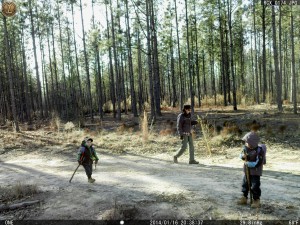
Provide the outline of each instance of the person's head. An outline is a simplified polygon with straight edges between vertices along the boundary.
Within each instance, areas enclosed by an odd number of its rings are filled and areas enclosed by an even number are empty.
[[[184,105],[183,110],[182,111],[186,114],[190,114],[191,112],[191,105]]]
[[[86,137],[85,140],[85,142],[88,147],[92,146],[93,140],[92,138]]]
[[[245,144],[248,148],[253,149],[257,147],[260,139],[259,139],[258,135],[254,132],[249,132],[241,139],[246,142],[245,143]]]

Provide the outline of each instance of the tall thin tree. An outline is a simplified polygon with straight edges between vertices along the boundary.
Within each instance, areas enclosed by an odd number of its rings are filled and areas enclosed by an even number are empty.
[[[5,16],[3,16],[4,28],[5,49],[6,55],[5,53],[6,58],[7,70],[9,81],[10,92],[11,102],[12,111],[15,129],[16,133],[20,131],[19,126],[16,109],[15,99],[14,86],[13,82],[12,65],[10,51],[9,42],[9,38],[7,26],[7,21]]]

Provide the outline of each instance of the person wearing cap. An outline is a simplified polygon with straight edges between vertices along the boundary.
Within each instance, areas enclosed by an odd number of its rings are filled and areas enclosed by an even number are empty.
[[[241,205],[246,205],[248,196],[249,188],[247,181],[246,172],[246,165],[249,169],[250,180],[251,186],[251,191],[253,195],[253,202],[250,207],[256,208],[260,207],[260,199],[261,193],[260,184],[260,177],[262,176],[263,164],[263,157],[261,153],[258,149],[259,138],[255,131],[250,131],[241,139],[246,142],[244,147],[243,145],[243,150],[240,155],[240,158],[245,161],[244,166],[244,175],[242,185],[242,189],[243,195],[237,203]]]
[[[83,166],[85,170],[86,174],[88,178],[88,182],[90,183],[94,183],[95,181],[96,180],[91,177],[92,175],[92,165],[94,160],[96,165],[97,164],[99,159],[93,146],[92,145],[93,139],[88,137],[86,137],[82,142],[78,152],[78,157],[77,159],[79,164]]]
[[[199,164],[199,162],[194,159],[194,148],[192,134],[191,135],[192,126],[197,124],[199,122],[191,120],[191,106],[189,105],[184,105],[184,107],[182,111],[183,112],[179,114],[177,118],[177,130],[181,140],[181,147],[177,152],[173,158],[174,163],[178,163],[178,157],[179,157],[183,154],[187,147],[187,144],[189,144],[189,164]]]

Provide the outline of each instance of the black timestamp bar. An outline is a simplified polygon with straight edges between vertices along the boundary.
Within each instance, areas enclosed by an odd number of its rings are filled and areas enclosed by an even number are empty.
[[[300,5],[300,0],[262,0],[261,3],[267,6],[287,6]]]

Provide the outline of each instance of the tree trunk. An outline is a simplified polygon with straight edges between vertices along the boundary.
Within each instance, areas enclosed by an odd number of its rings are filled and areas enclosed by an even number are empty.
[[[281,88],[282,90],[282,70],[283,72],[282,67],[282,9],[280,4],[279,6],[279,34],[278,32],[279,38],[279,47],[278,45],[279,49],[279,68],[280,80]],[[282,95],[282,91],[281,90],[281,95]]]
[[[111,45],[109,45],[108,54],[109,52],[109,59],[110,77],[110,93],[113,109],[113,118],[116,118],[116,104],[115,83],[113,67],[112,60]],[[106,5],[106,11],[107,29],[107,39],[110,40],[110,34],[109,29],[110,31],[109,21],[108,17],[107,4],[110,4],[108,3],[104,5]]]
[[[64,64],[64,51],[63,46],[62,33],[60,17],[61,15],[60,10],[60,6],[57,0],[57,15],[59,30],[59,39],[61,51],[61,60],[62,66],[63,84],[63,91],[65,94],[64,99],[65,97],[65,103],[64,108],[65,114],[65,118],[69,119],[68,98],[69,94],[66,85],[67,87],[66,80]]]
[[[103,91],[102,84],[101,69],[99,52],[98,41],[98,37],[97,35],[93,44],[94,45],[96,70],[95,78],[96,82],[96,90],[98,97],[98,103],[99,113],[100,119],[103,119]],[[92,1],[92,19],[93,29],[96,29],[95,22],[94,17],[95,19],[94,12],[94,1]]]
[[[32,4],[31,6],[32,0],[29,0],[29,9],[31,25],[31,33],[33,44],[33,48],[35,63],[35,67],[37,83],[37,89],[38,97],[37,101],[38,105],[38,110],[40,110],[40,114],[42,118],[44,117],[43,112],[42,95],[41,90],[41,86],[39,72],[38,64],[37,59],[36,47],[35,38],[35,34],[33,18],[32,11]]]
[[[263,102],[267,101],[266,100],[266,93],[268,92],[267,81],[267,75],[266,68],[267,64],[266,57],[266,30],[265,11],[266,7],[265,4],[262,4],[262,29],[263,47],[262,53],[263,57],[262,63],[263,69]]]
[[[31,113],[31,109],[32,103],[30,102],[29,91],[28,83],[27,72],[27,63],[25,53],[25,46],[23,25],[21,30],[22,40],[22,55],[23,67],[24,79],[25,85],[24,83],[25,89],[25,95],[26,113],[29,126],[32,122]]]
[[[233,85],[233,109],[236,110],[237,110],[236,90],[235,79],[234,69],[233,56],[233,44],[232,33],[231,16],[231,0],[228,0],[228,23],[229,27],[230,45],[230,59],[231,69]]]
[[[55,94],[54,94],[56,101],[55,99],[56,104],[55,108],[57,112],[61,112],[61,102],[60,100],[61,96],[61,92],[59,88],[58,74],[57,67],[56,53],[55,49],[56,49],[54,44],[55,42],[54,35],[53,22],[51,25],[52,47],[53,51],[53,62],[54,66],[55,84],[55,89],[56,87]]]
[[[7,23],[6,18],[7,17],[3,16],[4,26],[4,31],[5,47],[6,55],[5,53],[6,58],[7,70],[9,81],[10,92],[11,100],[11,108],[13,116],[14,122],[14,127],[16,132],[20,132],[18,120],[16,110],[15,97],[13,79],[12,70],[11,59],[9,42],[8,37]]]
[[[139,105],[139,114],[141,115],[144,110],[144,103],[143,82],[142,65],[141,48],[141,43],[139,30],[136,31],[137,35],[137,57],[138,63],[137,61],[138,67],[138,87],[139,93],[138,97]]]
[[[284,45],[285,45],[284,49],[285,53],[283,69],[284,85],[284,99],[288,100],[288,85],[289,81],[288,83],[287,68],[287,63],[289,62],[288,57],[288,40],[287,33],[285,33],[285,38],[284,38],[285,40]]]
[[[171,32],[170,36],[171,42],[170,48],[171,66],[170,64],[171,70],[172,87],[172,107],[176,107],[177,102],[178,100],[176,92],[176,85],[175,70],[175,66],[174,53],[174,49],[172,37],[173,37],[172,33],[172,29],[171,27]],[[171,93],[170,94],[171,96]]]
[[[51,94],[50,99],[52,100],[48,103],[50,103],[50,107],[51,111],[58,109],[56,108],[57,104],[57,100],[56,96],[57,94],[54,87],[55,87],[54,82],[54,77],[52,65],[51,52],[50,43],[50,39],[49,26],[51,26],[49,23],[47,29],[47,45],[48,49],[49,65],[50,70],[51,86]]]
[[[195,107],[194,99],[195,93],[193,88],[192,75],[192,69],[191,54],[190,50],[189,35],[189,24],[188,13],[187,4],[187,0],[185,0],[185,9],[186,27],[186,33],[187,51],[188,68],[189,80],[190,93],[191,101],[192,113],[194,113],[194,105]]]
[[[258,69],[257,60],[258,62],[257,55],[257,43],[256,38],[257,40],[256,25],[256,0],[254,0],[253,5],[253,17],[254,15],[253,22],[254,40],[254,45],[255,53],[254,57],[255,79],[255,94],[256,103],[258,104],[260,103],[259,94],[260,93],[259,88],[259,84]]]
[[[112,25],[112,37],[113,51],[114,63],[116,78],[116,84],[117,110],[117,120],[121,120],[121,95],[120,80],[119,63],[117,55],[117,49],[115,33],[115,27],[113,10],[112,5],[112,1],[110,0],[111,21]]]
[[[150,0],[146,0],[146,14],[147,32],[147,47],[148,55],[147,53],[148,60],[148,64],[149,82],[149,93],[150,97],[151,113],[151,118],[156,118],[155,107],[154,91],[153,84],[153,67],[152,65],[153,61],[153,57],[152,59],[153,53],[151,43],[151,34],[150,25],[151,9]]]
[[[79,114],[79,118],[81,118],[83,113],[82,109],[83,107],[83,98],[82,87],[80,78],[79,67],[79,62],[77,52],[77,45],[75,36],[76,34],[75,29],[75,25],[74,20],[75,22],[74,15],[74,8],[73,3],[74,5],[73,1],[71,4],[72,18],[72,23],[73,37],[75,57],[76,67],[76,74],[78,85],[79,91],[78,106],[76,107]]]
[[[226,22],[227,22],[224,18],[225,25],[224,23],[225,31],[225,64],[225,73],[226,79],[225,77],[226,82],[226,86],[227,98],[228,103],[231,104],[231,90],[230,73],[230,65],[229,52],[228,48],[229,44],[228,42],[229,42],[227,25]],[[225,16],[226,18],[226,14],[225,12]]]
[[[222,86],[223,91],[224,105],[225,106],[227,106],[227,98],[226,83],[225,66],[225,62],[224,64],[225,58],[224,54],[225,55],[223,46],[224,41],[223,32],[223,28],[222,24],[223,24],[222,20],[221,7],[221,2],[222,1],[218,0],[218,4],[219,18],[219,25],[220,39],[221,57],[221,63],[220,61],[221,67],[219,68],[221,68]],[[215,105],[216,103],[216,96],[215,98]],[[212,45],[212,50],[213,48],[213,43]],[[212,90],[215,92],[216,92],[214,89]],[[212,63],[211,68],[213,65]]]
[[[91,87],[90,80],[89,67],[87,51],[86,47],[85,34],[83,18],[82,5],[82,1],[80,0],[80,8],[81,16],[82,32],[83,38],[82,36],[83,42],[84,57],[85,63],[85,67],[87,78],[88,97],[89,110],[90,110],[91,117],[91,121],[95,120],[94,119],[93,112],[93,103],[91,93]]]
[[[274,5],[273,7],[272,5],[272,21],[273,39],[273,46],[275,69],[276,84],[277,92],[276,91],[277,97],[277,101],[278,109],[281,113],[283,111],[281,97],[282,93],[281,82],[281,77],[278,65],[279,64],[278,59],[278,52],[277,47],[276,32],[275,15]]]
[[[155,22],[155,18],[154,5],[153,0],[150,0],[150,13],[151,11],[150,18],[150,24],[152,36],[152,41],[153,49],[152,47],[153,55],[153,68],[154,88],[155,108],[156,117],[157,116],[161,116],[160,103],[161,103],[160,98],[161,94],[160,75],[159,66],[157,40],[157,30]]]
[[[185,80],[182,74],[182,70],[181,63],[182,65],[181,58],[180,46],[179,31],[178,21],[177,6],[177,0],[174,0],[175,5],[174,10],[175,8],[176,25],[177,44],[178,56],[179,75],[180,83],[180,107],[182,110],[183,106],[185,97],[184,92],[184,82]]]
[[[136,104],[137,104],[136,98],[136,94],[134,84],[133,65],[132,58],[132,54],[131,45],[132,47],[131,41],[130,24],[129,17],[128,0],[125,0],[126,8],[126,16],[127,38],[128,57],[129,75],[130,84],[131,102],[131,110],[134,116],[136,117],[138,116],[137,112],[137,108]]]
[[[196,50],[195,48],[196,54],[195,52],[196,56],[194,57],[196,57],[195,62],[196,60],[196,73],[197,81],[198,97],[198,104],[200,108],[201,106],[201,92],[200,75],[199,61],[199,57],[198,40],[197,26],[196,9],[196,1],[194,0],[194,8],[195,16],[194,14],[195,24],[194,23],[195,31],[195,38]]]
[[[293,13],[293,8],[291,5],[291,39],[292,57],[292,91],[293,109],[293,113],[296,114],[297,114],[297,92],[296,77],[295,62],[295,58],[294,41],[294,30]]]
[[[207,88],[206,79],[205,64],[205,54],[203,49],[202,54],[202,64],[203,78],[204,93],[204,96],[207,96]]]

